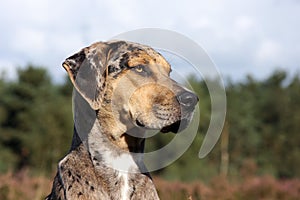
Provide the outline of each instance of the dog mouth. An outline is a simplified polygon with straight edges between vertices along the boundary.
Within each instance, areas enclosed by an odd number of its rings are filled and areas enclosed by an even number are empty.
[[[135,122],[135,123],[138,127],[145,128],[146,126],[145,127],[144,122],[143,124],[140,120],[136,119]]]
[[[171,132],[176,133],[178,133],[182,131],[186,128],[187,128],[188,125],[190,120],[186,119],[182,119],[180,120],[175,122],[167,126],[163,127],[160,131],[160,132],[165,133]]]
[[[170,124],[162,127],[163,126],[157,127],[150,127],[146,125],[141,121],[137,119],[136,118],[135,123],[136,125],[141,128],[150,129],[154,130],[155,129],[160,130],[160,132],[165,133],[171,132],[176,133],[178,133],[184,130],[189,124],[191,120],[189,119],[181,119]]]
[[[175,134],[180,132],[187,128],[192,119],[194,111],[187,111],[183,109],[177,109],[173,107],[171,109],[167,109],[163,107],[155,106],[151,113],[144,113],[140,112],[135,114],[136,115],[131,115],[135,125],[137,127],[150,130],[158,130],[162,133],[166,133],[171,132],[175,133]]]

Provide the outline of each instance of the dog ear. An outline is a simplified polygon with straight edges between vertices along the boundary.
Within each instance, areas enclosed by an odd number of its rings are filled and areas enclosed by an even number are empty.
[[[83,49],[79,52],[69,57],[64,61],[62,65],[67,72],[74,86],[84,99],[88,102],[92,109],[96,110],[100,108],[101,102],[101,96],[100,96],[103,92],[105,86],[106,66],[107,49],[107,45],[99,42],[92,45]]]

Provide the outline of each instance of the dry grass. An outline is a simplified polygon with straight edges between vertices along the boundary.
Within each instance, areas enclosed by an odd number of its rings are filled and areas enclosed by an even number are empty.
[[[242,182],[237,183],[233,183],[228,181],[224,178],[220,177],[213,178],[210,183],[206,185],[200,182],[187,183],[173,182],[169,182],[157,178],[154,180],[159,192],[161,199],[184,200],[182,199],[197,200],[265,200],[296,200],[300,199],[300,180],[296,179],[290,180],[284,180],[280,181],[273,178],[269,176],[264,176],[262,177],[250,177],[246,179]]]
[[[51,190],[52,182],[51,180],[43,177],[34,177],[28,176],[26,171],[23,171],[16,174],[10,173],[0,175],[0,199],[3,200],[41,200],[45,198],[50,191]]]
[[[221,177],[217,177],[211,180],[210,184],[204,184],[200,182],[184,183],[176,181],[170,182],[157,177],[153,179],[162,200],[228,200],[294,200],[300,199],[300,180],[296,179],[290,180],[279,181],[269,176],[265,176],[263,177],[249,177],[241,183],[232,183]],[[43,177],[30,177],[27,172],[23,171],[16,174],[9,173],[0,175],[0,200],[39,200],[44,199],[50,191],[52,183],[52,179]]]

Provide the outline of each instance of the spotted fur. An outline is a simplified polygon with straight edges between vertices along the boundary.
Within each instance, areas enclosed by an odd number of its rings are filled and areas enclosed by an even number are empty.
[[[178,125],[179,121],[189,121],[192,115],[192,111],[198,100],[197,97],[179,85],[169,77],[171,69],[169,63],[157,52],[148,46],[124,41],[96,42],[90,46],[67,58],[63,64],[75,88],[74,95],[74,116],[75,122],[73,139],[70,151],[58,164],[58,171],[53,183],[52,191],[46,200],[72,200],[76,199],[87,200],[97,200],[101,199],[110,200],[139,200],[143,199],[154,200],[159,199],[151,178],[143,162],[142,154],[133,154],[144,152],[144,140],[145,129],[160,129],[164,132],[171,131],[175,132],[179,131]],[[183,102],[179,101],[178,95],[184,93],[188,93],[193,101],[188,109],[182,108]]]

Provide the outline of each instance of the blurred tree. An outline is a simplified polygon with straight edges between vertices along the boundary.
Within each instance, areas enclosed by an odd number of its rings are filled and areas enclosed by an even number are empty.
[[[14,166],[16,170],[26,167],[31,167],[39,171],[51,172],[56,166],[57,161],[63,155],[62,152],[66,152],[69,147],[72,129],[71,98],[61,94],[62,88],[67,84],[60,86],[53,85],[45,69],[28,66],[27,68],[18,70],[18,78],[17,82],[7,83],[5,89],[5,94],[1,99],[1,105],[4,107],[7,114],[6,120],[3,121],[1,127],[2,145],[4,145],[9,152],[13,152],[15,157],[17,157],[17,165]]]
[[[198,132],[193,142],[186,152],[177,160],[173,163],[167,167],[159,170],[153,174],[158,175],[170,180],[175,180],[177,179],[185,181],[189,181],[197,179],[206,180],[208,181],[211,177],[218,175],[218,166],[213,164],[220,162],[217,157],[218,153],[214,152],[204,159],[199,159],[198,154],[210,121],[211,103],[209,93],[206,84],[203,80],[198,80],[195,76],[191,76],[188,78],[191,89],[196,92],[200,99],[199,103],[200,117]],[[148,152],[159,149],[163,147],[171,141],[176,136],[172,133],[168,133],[166,134],[158,134],[151,138],[146,140],[146,152]],[[160,158],[157,158],[158,163]]]
[[[251,173],[263,174],[268,173],[281,178],[300,177],[300,173],[298,169],[300,165],[300,91],[300,84],[299,73],[290,78],[284,71],[276,71],[265,80],[255,80],[252,76],[248,76],[246,81],[235,83],[229,81],[227,85],[227,123],[229,163],[229,177],[238,178],[246,175],[248,169],[254,169]],[[0,172],[29,168],[38,173],[52,173],[56,168],[58,160],[64,156],[70,145],[73,127],[71,95],[72,96],[72,85],[67,77],[63,84],[54,84],[45,69],[30,65],[18,71],[18,78],[14,81],[6,81],[4,76],[0,76]],[[198,133],[189,149],[176,161],[166,168],[155,173],[165,178],[189,181],[196,179],[207,181],[212,177],[219,174],[221,161],[220,160],[222,147],[219,141],[211,153],[205,159],[199,159],[198,154],[210,121],[211,107],[210,95],[207,89],[205,81],[190,77],[189,82],[200,98],[199,106],[200,110],[200,120]],[[158,134],[146,141],[146,152],[161,148],[174,138],[174,134]]]

